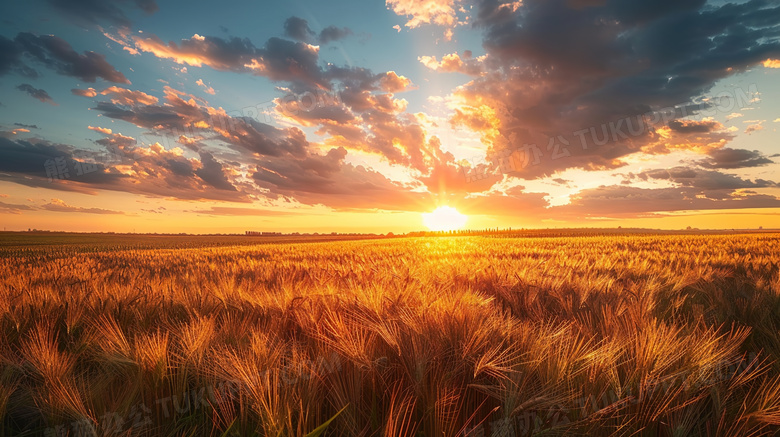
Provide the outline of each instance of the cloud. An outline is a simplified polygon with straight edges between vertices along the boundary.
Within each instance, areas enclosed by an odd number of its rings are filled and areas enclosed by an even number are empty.
[[[762,63],[764,67],[771,68],[780,68],[780,59],[767,59]]]
[[[195,171],[195,174],[207,183],[216,189],[220,190],[237,191],[236,187],[229,181],[222,164],[215,159],[211,153],[201,151],[200,156],[201,167]]]
[[[750,134],[764,129],[761,123],[755,123],[757,124],[752,124],[746,127],[745,131],[743,131],[747,134]]]
[[[204,83],[202,79],[197,79],[196,84],[204,88],[204,92],[211,95],[215,95],[215,91],[214,88],[209,86]]]
[[[16,69],[18,73],[20,67],[22,67],[21,60],[22,50],[16,42],[8,39],[0,35],[0,76],[4,75]]]
[[[721,128],[723,128],[721,124],[715,121],[676,120],[672,120],[667,124],[672,131],[683,133],[704,133]]]
[[[299,41],[291,41],[278,38],[270,38],[262,48],[255,47],[248,39],[232,38],[228,40],[212,36],[201,36],[197,34],[187,40],[181,40],[178,44],[174,42],[165,43],[158,37],[153,35],[145,38],[133,36],[136,48],[141,51],[151,53],[160,58],[173,59],[176,63],[199,67],[205,65],[220,71],[247,72],[279,81],[298,82],[305,85],[326,86],[326,82],[321,76],[321,71],[318,65],[318,47]]]
[[[408,89],[411,84],[411,80],[404,76],[400,76],[394,71],[387,71],[379,80],[379,85],[382,90],[389,93],[396,93],[404,91]]]
[[[72,148],[38,140],[13,140],[0,137],[0,171],[7,174],[28,176],[30,178],[4,178],[4,179],[32,186],[47,186],[57,189],[62,189],[74,191],[90,191],[82,187],[51,183],[46,170],[46,163],[58,159],[63,159],[66,165],[62,175],[75,176],[78,171],[76,164],[81,161],[74,159],[71,152]],[[96,171],[85,174],[79,178],[79,181],[90,183],[111,183],[122,176],[115,173],[107,172],[103,165],[97,164]]]
[[[25,211],[32,211],[36,209],[28,205],[20,204],[13,204],[2,202],[0,200],[0,212],[4,213],[15,214],[19,214]],[[2,197],[7,197],[6,195]]]
[[[708,154],[710,157],[699,164],[704,167],[712,169],[731,169],[755,167],[761,166],[774,163],[759,151],[753,151],[742,149],[723,148],[711,150]]]
[[[77,53],[64,39],[51,35],[38,36],[31,33],[20,32],[13,41],[0,36],[0,75],[5,74],[14,69],[24,75],[30,77],[36,77],[38,74],[24,64],[23,59],[28,58],[64,76],[75,77],[87,82],[94,83],[98,78],[117,83],[130,83],[128,79],[105,60],[105,56],[91,51],[86,51],[82,54]]]
[[[91,130],[102,133],[107,135],[111,135],[112,133],[112,129],[99,127],[88,126],[88,129]]]
[[[124,214],[124,212],[117,211],[99,208],[87,208],[72,206],[67,204],[63,201],[61,199],[53,198],[50,203],[44,204],[40,208],[44,210],[58,212],[84,213],[91,214],[107,214],[111,215],[116,214]]]
[[[77,150],[71,146],[50,143],[42,140],[28,141],[0,138],[0,179],[34,187],[94,194],[99,190],[118,191],[151,196],[188,200],[215,200],[239,202],[248,202],[248,195],[231,184],[223,164],[208,152],[202,152],[199,159],[185,157],[180,149],[167,150],[157,143],[144,148],[136,145],[134,139],[113,133],[109,138],[98,140],[98,144],[115,148],[111,155],[104,157],[96,151]],[[58,162],[64,164],[52,181],[46,165]],[[121,167],[110,166],[119,158]],[[84,156],[91,157],[93,162],[88,161]]]
[[[456,0],[387,0],[387,4],[397,15],[406,16],[409,18],[405,25],[406,27],[415,28],[423,24],[435,24],[448,27],[454,26],[456,19]]]
[[[701,100],[717,81],[780,55],[780,41],[765,36],[775,32],[774,25],[780,18],[780,6],[758,1],[717,5],[698,0],[648,3],[603,1],[576,3],[566,0],[525,0],[517,7],[494,1],[481,1],[474,8],[473,25],[482,32],[485,54],[484,72],[454,90],[448,101],[452,109],[451,124],[479,132],[489,154],[507,148],[517,150],[527,145],[536,145],[542,153],[539,164],[524,168],[512,176],[532,179],[569,168],[599,169],[616,168],[624,162],[623,158],[638,152],[662,154],[683,148],[693,150],[721,147],[733,137],[729,133],[716,131],[714,122],[681,120],[693,115],[714,114],[718,102]],[[444,71],[462,71],[462,57],[449,55],[447,59],[419,58],[425,65]],[[641,115],[676,106],[669,116],[642,119]],[[561,138],[570,144],[562,158],[553,157],[557,145],[565,145]],[[588,142],[584,147],[578,132],[582,132]],[[634,128],[637,134],[628,134],[629,128]],[[738,89],[736,95],[750,91]]]
[[[703,193],[707,193],[710,196],[714,195],[709,191],[716,190],[731,190],[753,188],[757,188],[778,187],[777,183],[761,179],[753,181],[745,179],[732,175],[712,170],[703,170],[686,167],[676,167],[669,169],[663,169],[649,170],[641,173],[637,176],[643,180],[651,179],[668,181],[683,187],[688,187],[698,189]],[[722,194],[718,194],[715,196],[722,196]]]
[[[112,86],[100,92],[101,95],[106,95],[110,96],[111,102],[117,105],[124,105],[128,106],[139,105],[151,105],[156,103],[160,100],[158,98],[145,93],[141,91],[134,91],[116,86]]]
[[[409,79],[392,71],[375,74],[361,67],[340,67],[330,64],[320,69],[318,51],[307,43],[270,38],[263,48],[256,48],[249,40],[230,39],[196,35],[180,44],[172,43],[164,44],[153,37],[135,41],[138,48],[189,65],[208,65],[215,69],[257,74],[288,83],[284,89],[288,94],[275,100],[277,113],[287,120],[309,127],[316,127],[319,134],[328,135],[318,149],[357,150],[379,154],[391,163],[410,167],[422,173],[427,184],[437,179],[457,180],[446,175],[459,172],[453,158],[440,153],[440,142],[428,134],[414,115],[405,113],[407,101],[393,97],[395,93],[407,90],[413,85]],[[251,160],[277,157],[272,161],[284,160],[317,159],[318,154],[308,153],[311,146],[303,132],[296,128],[279,129],[248,117],[232,117],[196,99],[185,100],[178,96],[183,93],[167,89],[165,105],[118,105],[100,101],[95,109],[111,118],[120,119],[160,132],[168,130],[177,131],[174,137],[198,137],[213,131],[234,150],[244,155],[251,154]],[[313,34],[303,20],[287,20],[288,35],[304,41]]]
[[[427,209],[431,201],[429,193],[416,192],[400,183],[392,181],[376,171],[344,162],[347,152],[342,148],[328,150],[325,155],[309,154],[301,158],[291,159],[267,157],[260,162],[251,176],[255,183],[264,190],[266,196],[273,199],[293,199],[301,203],[311,205],[321,204],[339,210],[366,209],[376,209],[407,211],[422,211]]]
[[[335,26],[329,26],[321,30],[319,34],[313,31],[309,26],[307,20],[296,16],[291,16],[284,22],[284,35],[296,41],[303,42],[317,42],[325,44],[342,39],[352,34],[351,29],[344,27],[340,28]]]
[[[97,91],[93,88],[89,87],[91,88],[83,89],[71,89],[72,94],[74,95],[91,98],[97,96]]]
[[[131,101],[131,105],[122,105],[112,102],[98,102],[95,109],[107,117],[126,121],[144,128],[153,129],[160,134],[177,138],[181,135],[196,136],[198,132],[216,132],[222,141],[245,153],[276,156],[288,154],[301,156],[308,144],[303,132],[297,128],[278,128],[247,117],[232,117],[226,114],[224,110],[214,108],[198,102],[192,96],[187,100],[182,99],[183,93],[166,86],[164,105],[146,105],[137,101]]]
[[[613,185],[584,190],[572,196],[570,204],[553,208],[549,211],[558,218],[629,218],[658,216],[654,213],[689,210],[704,210],[758,208],[780,208],[780,198],[748,191],[732,191],[713,198],[702,195],[700,191],[693,188],[645,188]]]
[[[310,41],[315,34],[308,25],[307,20],[295,16],[291,16],[284,22],[284,34],[289,37],[297,41],[301,41],[303,42]]]
[[[510,217],[516,219],[520,213],[527,220],[541,220],[546,217],[558,215],[548,208],[549,204],[545,199],[547,193],[536,193],[526,192],[524,186],[515,186],[503,192],[493,192],[474,195],[452,202],[462,213],[469,215],[477,215]]]
[[[418,57],[419,61],[428,68],[435,71],[448,72],[457,72],[474,76],[479,76],[485,72],[485,63],[487,56],[476,58],[467,57],[463,58],[457,53],[454,53],[443,56],[441,61],[437,60],[436,56],[422,56]]]
[[[112,24],[118,26],[128,27],[132,24],[123,10],[125,6],[132,5],[147,14],[151,14],[157,11],[158,7],[155,0],[46,0],[46,2],[59,12],[78,24],[98,25],[104,23]]]
[[[25,124],[16,122],[12,124],[21,128],[32,129],[38,129],[38,126],[34,124],[30,125],[31,124]]]
[[[42,89],[38,89],[29,84],[24,83],[17,86],[17,89],[26,93],[32,97],[44,103],[49,103],[56,106],[57,105],[46,91]]]
[[[321,44],[328,44],[328,43],[346,38],[348,36],[352,35],[352,30],[346,27],[341,28],[334,26],[329,26],[321,30],[319,35],[318,40]]]
[[[294,215],[297,213],[284,210],[273,210],[254,208],[226,207],[211,207],[207,209],[189,210],[190,213],[211,215],[220,216],[287,216]]]

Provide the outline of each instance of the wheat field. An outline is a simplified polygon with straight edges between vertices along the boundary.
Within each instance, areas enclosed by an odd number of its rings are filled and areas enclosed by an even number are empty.
[[[774,435],[780,426],[780,234],[736,235],[630,235],[529,238],[478,236],[399,238],[352,241],[267,241],[221,237],[140,239],[105,236],[83,239],[4,240],[0,252],[0,410],[2,435],[101,436],[520,436],[524,435],[711,436]]]

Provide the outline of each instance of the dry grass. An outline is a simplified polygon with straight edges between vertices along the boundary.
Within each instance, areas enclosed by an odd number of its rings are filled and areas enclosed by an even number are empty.
[[[144,249],[102,245],[90,250],[77,246],[6,248],[0,258],[0,410],[2,435],[75,435],[86,429],[95,435],[306,435],[333,417],[325,436],[456,436],[475,428],[488,436],[510,423],[516,435],[724,436],[771,435],[780,429],[780,235],[764,234],[736,236],[631,236],[552,238],[450,237],[217,247]]]

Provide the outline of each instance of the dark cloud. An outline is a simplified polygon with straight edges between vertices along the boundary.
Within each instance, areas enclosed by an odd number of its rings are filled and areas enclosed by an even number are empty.
[[[250,40],[233,37],[227,40],[219,37],[196,35],[187,40],[181,40],[178,44],[174,42],[165,43],[158,37],[153,35],[145,38],[134,37],[135,45],[138,50],[152,53],[159,57],[172,59],[177,62],[195,66],[206,65],[221,71],[248,72],[256,75],[265,76],[276,81],[286,81],[297,85],[296,89],[307,90],[311,86],[329,87],[318,64],[318,49],[304,42],[288,40],[274,37],[269,39],[262,48],[255,47]]]
[[[669,169],[663,169],[651,170],[643,172],[638,175],[639,178],[645,180],[649,179],[666,180],[684,187],[696,188],[706,192],[710,190],[731,190],[753,188],[778,187],[777,183],[761,179],[757,179],[753,181],[745,179],[732,175],[712,170],[703,170],[686,167],[676,167]]]
[[[0,37],[0,75],[14,71],[24,76],[31,77],[36,77],[37,73],[23,63],[25,58],[31,59],[62,75],[78,78],[86,82],[95,82],[98,77],[111,82],[122,83],[130,83],[126,77],[107,62],[103,55],[90,51],[86,51],[82,54],[77,53],[65,40],[52,35],[37,36],[31,33],[20,32],[13,41]]]
[[[696,99],[708,92],[716,81],[740,72],[767,59],[780,57],[780,43],[777,24],[780,20],[780,4],[757,0],[720,5],[706,4],[700,0],[679,2],[668,0],[637,2],[610,0],[591,2],[564,0],[525,0],[515,9],[498,0],[481,0],[475,8],[474,25],[483,31],[483,45],[488,56],[482,61],[483,73],[453,93],[463,102],[452,122],[482,132],[484,141],[494,149],[519,148],[526,144],[535,144],[545,152],[541,164],[523,169],[517,176],[533,178],[567,168],[577,167],[594,169],[615,168],[623,157],[642,150],[649,144],[667,142],[648,128],[634,135],[626,135],[626,118],[682,104],[690,116],[707,108]],[[667,141],[674,144],[674,135],[712,132],[716,125],[708,122],[672,121],[669,127],[673,136]],[[574,132],[592,128],[600,134],[603,125],[611,138],[603,146],[583,148]],[[567,159],[553,159],[546,149],[549,140],[559,136],[572,143]],[[622,123],[623,134],[611,135],[610,124]],[[654,147],[651,153],[668,153],[672,147]],[[677,110],[671,118],[681,118],[685,111]],[[456,58],[447,61],[457,70]],[[654,127],[670,122],[668,118]]]
[[[297,41],[305,42],[309,42],[315,34],[308,25],[307,20],[295,16],[291,16],[284,22],[284,34],[289,37]]]
[[[144,98],[123,99],[121,103],[115,102],[98,102],[95,109],[107,117],[126,121],[144,128],[152,129],[154,133],[178,140],[181,135],[189,137],[215,132],[218,138],[238,150],[249,155],[259,155],[280,156],[288,154],[302,157],[309,144],[303,132],[297,128],[278,128],[248,117],[232,117],[220,110],[207,106],[202,100],[199,102],[190,96],[166,86],[165,105],[144,104],[139,101],[157,101],[144,93]],[[189,97],[186,101],[182,96]],[[210,180],[216,183],[216,178]]]
[[[209,152],[200,152],[200,159],[202,166],[194,172],[205,182],[217,189],[232,191],[236,191],[236,187],[231,184],[226,175],[222,164],[215,159]]]
[[[342,39],[352,34],[351,29],[344,27],[340,28],[336,26],[329,26],[321,30],[319,34],[315,33],[309,26],[307,20],[296,16],[291,16],[284,22],[284,35],[296,41],[303,42],[317,42],[324,44]]]
[[[572,196],[570,204],[551,208],[551,215],[561,219],[584,218],[618,218],[651,217],[658,212],[754,208],[780,208],[780,199],[774,196],[745,191],[741,192],[728,192],[721,196],[710,197],[702,196],[699,190],[692,188],[663,188],[653,189],[613,185],[584,190]]]
[[[34,124],[32,125],[16,122],[12,125],[19,127],[29,129],[38,129],[38,126]]]
[[[44,103],[48,103],[56,105],[51,97],[45,90],[41,89],[34,88],[32,85],[24,83],[17,86],[17,89],[26,93],[32,97]]]
[[[203,199],[242,202],[248,202],[247,194],[231,187],[225,171],[220,178],[218,172],[224,165],[210,154],[201,151],[201,161],[187,158],[174,151],[168,151],[158,145],[152,145],[147,148],[133,147],[131,138],[115,134],[110,137],[96,142],[107,147],[117,147],[123,158],[122,166],[129,167],[131,176],[110,166],[73,157],[78,153],[90,156],[96,159],[104,159],[98,152],[79,151],[70,146],[49,143],[41,140],[29,141],[0,138],[0,179],[34,187],[94,194],[100,189],[138,194],[192,200]],[[117,159],[116,153],[109,158]],[[63,164],[61,168],[55,168],[58,164]]]
[[[722,148],[713,150],[708,153],[709,157],[699,164],[704,167],[714,169],[731,169],[755,167],[771,164],[774,162],[758,151],[753,151],[742,149]]]
[[[47,165],[58,159],[66,164],[60,176],[74,177],[79,173],[78,166],[80,162],[72,156],[73,147],[36,140],[13,140],[0,137],[0,172],[27,176],[31,178],[14,178],[10,180],[32,186],[48,186],[58,189],[72,189],[79,191],[78,187],[64,188],[64,184],[52,183],[49,179],[51,175],[47,174]],[[123,176],[110,172],[101,164],[97,164],[94,171],[79,176],[78,181],[86,183],[112,183]]]
[[[353,34],[350,28],[344,27],[340,28],[335,26],[328,26],[320,32],[318,40],[321,44],[325,44],[342,39]]]
[[[12,71],[12,69],[17,68],[21,66],[21,58],[22,50],[15,42],[0,35],[0,76],[4,75]]]
[[[157,11],[158,7],[155,0],[45,0],[56,10],[78,24],[87,25],[99,25],[104,23],[111,24],[118,26],[129,27],[131,23],[124,10],[127,6],[131,6],[141,10],[147,14],[151,14]]]
[[[304,133],[296,127],[282,129],[248,118],[235,118],[230,121],[233,127],[232,133],[223,139],[229,143],[252,153],[268,156],[281,156],[289,154],[295,156],[303,156],[309,144]]]

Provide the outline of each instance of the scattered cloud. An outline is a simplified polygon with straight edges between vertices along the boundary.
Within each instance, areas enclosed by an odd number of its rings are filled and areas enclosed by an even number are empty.
[[[68,205],[62,199],[53,198],[50,203],[44,204],[40,208],[44,210],[58,212],[84,213],[91,214],[124,214],[124,212],[105,209],[92,207],[93,208],[87,208]]]
[[[160,100],[156,97],[152,96],[141,91],[134,91],[116,86],[112,86],[100,92],[101,95],[106,95],[110,96],[111,102],[117,105],[124,105],[128,106],[139,105],[153,105]]]
[[[79,96],[91,98],[97,96],[97,91],[93,88],[89,87],[91,88],[83,89],[71,89],[72,94]]]
[[[57,105],[46,91],[42,89],[38,89],[29,84],[24,83],[17,86],[17,89],[26,93],[32,97],[44,103],[48,103],[56,106]]]
[[[457,72],[474,76],[479,76],[485,72],[485,64],[487,56],[476,58],[471,58],[470,53],[467,51],[469,55],[462,58],[459,54],[455,53],[444,55],[441,61],[437,60],[436,56],[422,56],[418,57],[419,61],[428,68],[435,71],[448,72]]]
[[[285,216],[296,215],[296,212],[285,210],[274,210],[255,208],[225,207],[211,207],[207,209],[199,209],[187,211],[191,213],[221,216]]]
[[[708,154],[710,156],[700,164],[706,168],[715,169],[731,169],[755,167],[761,166],[774,163],[759,151],[753,151],[742,149],[723,148],[711,150]]]
[[[88,129],[91,130],[108,135],[111,135],[112,133],[112,129],[99,127],[88,126]]]
[[[24,63],[25,58],[30,59],[64,76],[75,77],[85,82],[93,83],[99,78],[112,82],[130,84],[129,80],[106,61],[104,55],[91,51],[86,51],[82,54],[77,53],[64,39],[51,35],[43,35],[39,36],[26,32],[19,32],[13,41],[0,36],[0,51],[3,55],[0,59],[0,75],[13,70],[27,77],[37,77],[38,73]]]
[[[287,19],[284,24],[284,35],[296,41],[309,43],[314,42],[325,44],[342,39],[353,34],[352,30],[346,27],[329,26],[321,30],[319,34],[313,31],[310,27],[307,20],[296,16],[292,16]]]
[[[353,34],[352,30],[346,27],[329,26],[321,30],[318,37],[318,42],[321,44],[326,44],[343,39]]]
[[[35,124],[27,124],[16,122],[12,125],[22,128],[29,129],[38,129],[38,126]]]
[[[203,88],[204,88],[204,92],[211,95],[215,95],[215,91],[214,88],[205,84],[202,79],[198,79],[195,83]]]

